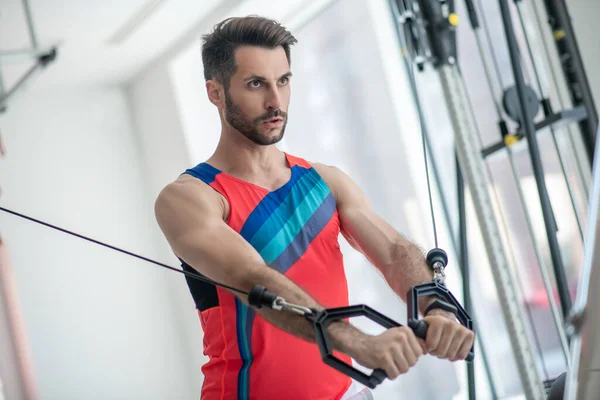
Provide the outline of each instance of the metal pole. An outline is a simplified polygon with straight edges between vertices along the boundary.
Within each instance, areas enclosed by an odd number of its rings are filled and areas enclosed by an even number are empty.
[[[461,82],[456,66],[444,65],[438,69],[456,139],[456,147],[461,169],[469,186],[475,210],[483,237],[498,294],[499,300],[511,341],[512,348],[526,398],[530,400],[541,400],[545,398],[544,390],[538,372],[535,358],[529,343],[523,315],[508,261],[488,189],[490,184],[489,179],[485,173],[486,169],[477,146],[477,133],[474,117],[467,112],[469,108],[466,91]]]
[[[7,64],[17,64],[25,62],[39,57],[48,53],[48,49],[40,49],[36,50],[28,49],[24,49],[20,50],[10,50],[0,51],[0,64],[4,65]]]
[[[28,0],[22,0],[24,12],[26,17],[29,34],[31,43],[31,45],[34,51],[38,49],[38,41],[35,33],[32,15],[31,13],[31,9]]]
[[[37,62],[26,71],[12,87],[7,91],[2,90],[0,93],[0,112],[6,107],[7,101],[15,95],[19,91],[23,89],[27,82],[31,80],[33,76],[40,73],[47,65],[55,60],[57,53],[55,47],[49,52],[42,56],[38,57]]]
[[[19,79],[10,90],[6,92],[3,89],[0,99],[0,107],[6,107],[7,102],[9,98],[13,97],[16,92],[21,89],[27,80],[33,76],[41,70],[40,64],[36,63],[23,75]]]
[[[571,154],[575,161],[578,177],[584,190],[584,197],[586,204],[589,200],[590,183],[591,179],[591,170],[589,167],[592,160],[590,160],[586,150],[583,136],[579,127],[579,137],[586,153],[585,157],[576,152],[575,134],[572,126],[568,125],[565,128],[567,132],[567,137],[570,144]],[[561,109],[566,109],[568,105],[565,104],[565,100],[559,89],[560,85],[557,72],[552,61],[551,51],[546,40],[541,40],[543,53],[550,71],[551,83],[556,89],[558,102]],[[543,26],[544,22],[541,16],[541,12],[538,7],[538,3],[534,1],[529,4],[534,14],[535,18],[533,18],[538,33],[543,37],[545,33]]]
[[[535,235],[533,230],[533,226],[529,212],[526,206],[526,201],[521,184],[517,181],[517,191],[520,202],[524,205],[523,209],[529,233],[532,240],[532,245],[538,261],[541,275],[549,303],[552,316],[554,320],[558,335],[562,348],[567,366],[569,365],[570,359],[569,345],[563,322],[565,319],[556,303],[553,293],[552,283],[546,266],[541,255],[541,251],[535,239]],[[514,158],[512,154],[512,150],[509,146],[507,150],[513,174],[517,180],[518,178],[517,169],[514,162]]]
[[[560,59],[562,68],[567,82],[572,101],[574,106],[584,105],[588,114],[588,118],[580,122],[580,127],[585,146],[588,154],[590,163],[593,162],[596,137],[596,132],[598,125],[598,115],[581,57],[573,28],[570,19],[568,9],[564,0],[544,0],[545,9],[548,16],[548,21],[552,29],[555,42]]]
[[[551,281],[534,233],[530,215],[526,205],[525,197],[523,193],[522,186],[517,169],[515,165],[511,147],[507,145],[506,150],[509,160],[519,199],[524,213],[529,234],[538,263],[550,306],[551,313],[555,322],[558,335],[568,365],[569,357],[568,343],[563,324],[564,319],[555,301]],[[478,43],[479,50],[491,95],[496,109],[500,130],[502,135],[506,135],[506,124],[503,119],[499,104],[500,102],[495,93],[491,78],[492,74],[486,58],[483,51],[481,43],[482,42],[478,14],[472,0],[465,0],[467,8],[469,12],[469,18]],[[496,68],[496,78],[501,87],[502,85],[501,76]],[[484,27],[487,34],[488,30]],[[493,55],[493,48],[491,52]]]
[[[538,191],[549,246],[563,315],[568,315],[571,307],[571,300],[568,288],[568,284],[556,234],[557,228],[545,182],[545,178],[534,125],[533,117],[526,107],[521,106],[522,123],[528,140],[528,147]],[[518,43],[514,32],[507,0],[499,0],[500,9],[507,41],[514,76],[520,105],[526,104],[525,83],[519,57]]]
[[[516,5],[520,24],[523,34],[536,81],[538,89],[539,95],[542,99],[542,105],[545,117],[550,116],[553,112],[550,99],[545,92],[541,82],[537,65],[526,30],[522,10],[522,0],[514,0]],[[573,196],[573,191],[571,183],[568,177],[563,159],[556,136],[555,130],[551,124],[549,128],[552,137],[554,146],[556,150],[563,177],[567,186],[570,199],[577,225],[582,239],[583,239],[583,230],[581,220],[575,200]]]
[[[573,334],[571,342],[571,351],[572,357],[571,368],[567,375],[564,400],[586,400],[598,398],[598,372],[600,368],[597,349],[600,348],[600,265],[598,261],[600,254],[600,162],[598,156],[600,152],[600,142],[596,142],[596,146],[592,186],[588,211],[588,223],[585,238],[585,250],[584,259],[579,281],[579,288],[569,323],[569,329]]]
[[[463,306],[468,314],[472,315],[473,308],[471,302],[470,278],[467,230],[467,224],[465,200],[465,187],[459,163],[458,156],[456,156],[457,201],[458,202],[459,230],[459,236],[460,250],[459,255],[461,270],[463,281]],[[467,364],[467,373],[468,395],[469,400],[476,400],[475,373],[474,365],[475,361]]]

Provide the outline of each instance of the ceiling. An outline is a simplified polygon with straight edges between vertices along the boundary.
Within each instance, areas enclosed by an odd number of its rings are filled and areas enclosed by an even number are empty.
[[[213,19],[218,16],[258,14],[284,21],[291,27],[310,19],[334,0],[111,0],[28,0],[39,50],[45,52],[57,45],[57,58],[43,73],[27,81],[27,90],[68,89],[96,87],[126,84],[153,61],[180,43],[186,41],[213,24]],[[0,0],[0,71],[5,90],[9,90],[36,63],[31,54],[25,54],[22,50],[31,51],[32,47],[23,0]]]
[[[87,0],[30,0],[31,12],[40,49],[45,50],[58,45],[58,57],[35,81],[35,89],[47,89],[53,87],[68,88],[119,85],[125,83],[150,62],[175,43],[218,7],[240,5],[244,0],[107,0],[101,1]],[[0,53],[31,48],[25,14],[22,0],[1,0],[0,5]],[[33,63],[30,56],[3,56],[1,68],[5,89],[9,89]]]

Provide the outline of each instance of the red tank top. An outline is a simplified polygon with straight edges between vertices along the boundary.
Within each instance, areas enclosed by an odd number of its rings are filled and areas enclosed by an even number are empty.
[[[234,177],[203,163],[184,172],[200,179],[225,197],[229,203],[230,213],[227,223],[258,251],[269,266],[277,270],[294,282],[318,302],[328,308],[348,305],[348,289],[338,240],[340,225],[335,199],[328,187],[316,171],[305,160],[285,154],[291,173],[291,179],[279,189],[272,191]],[[201,398],[205,400],[237,399],[242,400],[339,400],[351,384],[351,379],[323,363],[317,345],[298,338],[272,325],[226,290],[189,279],[187,281],[198,310],[204,334],[204,354],[210,358],[202,368],[204,376]],[[352,363],[348,356],[335,352],[336,356],[345,362]],[[190,270],[184,261],[184,268]]]

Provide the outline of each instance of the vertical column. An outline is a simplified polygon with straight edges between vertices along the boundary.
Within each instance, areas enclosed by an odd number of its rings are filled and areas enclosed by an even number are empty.
[[[470,190],[476,214],[483,237],[492,270],[499,299],[510,337],[513,351],[526,398],[530,400],[542,400],[545,396],[543,387],[538,372],[534,356],[527,337],[524,319],[515,289],[516,285],[511,274],[507,255],[501,239],[499,226],[495,216],[489,192],[489,180],[485,173],[486,169],[477,145],[477,132],[473,116],[469,114],[468,98],[459,78],[459,73],[455,66],[445,65],[438,69],[455,135],[457,153],[462,172]]]

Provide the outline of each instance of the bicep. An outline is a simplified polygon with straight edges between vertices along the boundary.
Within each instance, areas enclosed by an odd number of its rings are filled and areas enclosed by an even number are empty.
[[[341,227],[341,232],[352,247],[359,251],[375,265],[380,268],[390,263],[393,256],[394,247],[399,236],[395,229],[373,210],[364,192],[350,177],[340,170],[334,167],[324,168],[323,174],[336,198]]]
[[[237,273],[244,272],[238,267],[244,264],[263,263],[262,258],[242,237],[224,222],[218,202],[210,198],[210,194],[197,187],[175,183],[164,189],[156,200],[155,207],[155,213],[157,221],[164,235],[175,254],[199,272],[212,279],[224,283],[235,281]]]

